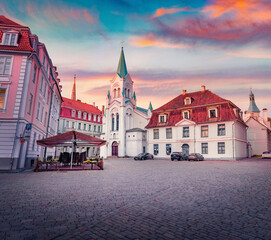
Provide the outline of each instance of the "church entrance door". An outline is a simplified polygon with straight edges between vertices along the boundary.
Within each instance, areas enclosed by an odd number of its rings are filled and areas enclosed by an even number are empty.
[[[115,140],[112,144],[112,156],[118,156],[118,144]]]

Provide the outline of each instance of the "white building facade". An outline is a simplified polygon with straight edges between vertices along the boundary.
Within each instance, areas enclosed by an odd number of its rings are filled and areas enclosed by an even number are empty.
[[[199,153],[203,155],[205,159],[213,160],[233,160],[247,158],[247,145],[246,126],[242,119],[242,114],[239,108],[231,102],[220,97],[205,89],[205,86],[202,86],[202,90],[198,92],[188,93],[184,90],[182,94],[159,108],[153,111],[150,121],[146,127],[148,131],[148,151],[153,154],[157,158],[164,158],[169,157],[172,152]]]
[[[101,154],[105,159],[109,156],[116,156],[120,157],[129,156],[134,156],[142,152],[145,152],[147,148],[147,137],[145,128],[151,115],[151,110],[142,108],[136,106],[136,95],[133,88],[133,82],[127,70],[123,49],[122,47],[117,71],[110,83],[110,89],[108,92],[106,102],[106,106],[103,119],[103,132],[102,139],[106,140],[107,144],[101,148]]]
[[[271,121],[268,117],[268,111],[265,107],[262,111],[262,117],[260,111],[257,106],[255,102],[254,94],[250,90],[250,96],[249,94],[250,102],[249,107],[247,111],[245,113],[244,121],[248,127],[247,135],[249,147],[249,156],[260,155],[264,152],[267,151],[271,151]]]

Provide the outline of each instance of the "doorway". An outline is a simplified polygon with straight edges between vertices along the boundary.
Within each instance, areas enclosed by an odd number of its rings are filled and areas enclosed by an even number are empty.
[[[187,155],[189,155],[189,145],[187,144],[183,144],[182,147],[182,152]]]
[[[118,144],[115,140],[112,144],[112,156],[118,156]]]

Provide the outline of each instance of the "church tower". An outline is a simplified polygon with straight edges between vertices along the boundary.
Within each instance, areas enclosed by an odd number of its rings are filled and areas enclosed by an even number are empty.
[[[134,82],[133,82],[127,69],[123,47],[122,46],[117,69],[117,70],[114,76],[110,81],[110,89],[107,94],[106,101],[106,106],[103,120],[104,138],[107,142],[107,146],[100,150],[103,157],[114,156],[123,157],[128,155],[127,150],[127,141],[126,136],[127,131],[132,131],[136,128],[139,129],[139,128],[143,129],[147,125],[148,111],[147,109],[140,108],[136,106],[136,95],[133,86]],[[142,147],[139,151],[142,152]]]
[[[246,113],[246,115],[250,117],[250,116],[259,117],[260,111],[255,102],[255,98],[253,93],[251,89],[250,92],[249,96],[250,102],[249,107]]]
[[[71,99],[75,101],[76,101],[76,75],[74,75],[74,82],[72,92]]]

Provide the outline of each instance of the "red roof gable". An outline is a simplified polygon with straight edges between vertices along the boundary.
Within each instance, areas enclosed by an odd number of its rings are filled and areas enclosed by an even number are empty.
[[[5,50],[20,51],[35,52],[31,45],[30,40],[30,36],[31,32],[30,32],[29,28],[23,26],[18,24],[3,16],[0,16],[0,42],[2,42],[3,33],[3,29],[4,30],[8,29],[5,27],[15,28],[13,29],[19,32],[19,33],[17,41],[18,45],[19,46],[0,45],[0,50]]]
[[[80,102],[82,101],[77,101],[63,97],[63,101],[61,107],[65,107],[80,111],[90,113],[98,114],[102,115],[102,111],[92,105],[85,103]]]
[[[2,25],[6,26],[6,25],[10,26],[23,27],[25,27],[9,19],[2,15],[0,17],[0,26]]]
[[[188,93],[184,95],[180,95],[164,105],[153,111],[152,116],[146,128],[161,127],[170,126],[174,126],[183,119],[183,110],[189,110],[190,114],[190,120],[198,124],[201,123],[215,122],[235,120],[243,121],[239,113],[235,114],[233,108],[237,108],[239,112],[240,109],[235,106],[231,102],[220,97],[208,90],[198,92]],[[208,110],[213,104],[217,109],[217,117],[209,119],[209,115]],[[169,115],[166,123],[159,123],[158,120],[159,114],[165,112]],[[192,98],[192,103],[185,105],[183,100],[187,97]]]
[[[178,96],[169,102],[155,110],[154,111],[166,110],[180,108],[198,106],[211,104],[218,103],[226,102],[227,100],[224,99],[215,94],[208,90],[204,90],[206,91],[201,91],[189,93],[187,93],[184,95],[182,94]],[[184,100],[188,97],[192,98],[192,103],[187,105],[184,104]]]

